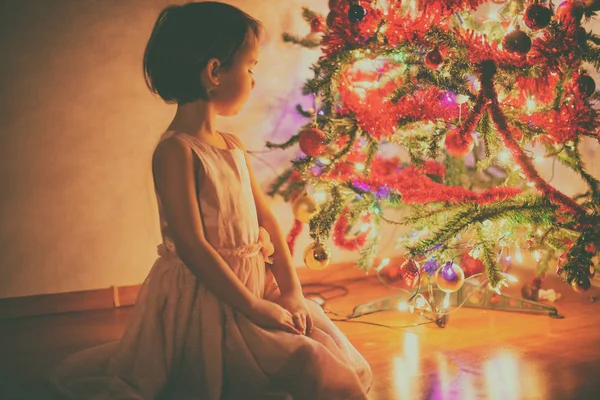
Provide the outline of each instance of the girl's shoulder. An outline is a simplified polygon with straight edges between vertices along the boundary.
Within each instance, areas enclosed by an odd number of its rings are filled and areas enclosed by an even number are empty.
[[[220,134],[230,140],[234,145],[242,150],[244,150],[244,147],[242,141],[235,135],[231,133],[219,131]]]

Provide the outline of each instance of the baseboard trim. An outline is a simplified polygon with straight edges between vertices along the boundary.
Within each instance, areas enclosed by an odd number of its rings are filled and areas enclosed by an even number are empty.
[[[142,284],[125,286],[116,286],[108,288],[62,293],[38,295],[0,299],[0,321],[11,319],[84,311],[115,308],[134,305]],[[319,271],[313,271],[304,267],[296,269],[301,283],[313,283],[325,280],[354,278],[359,277],[365,277],[365,273],[359,270],[354,263],[340,263],[332,264],[329,268]]]

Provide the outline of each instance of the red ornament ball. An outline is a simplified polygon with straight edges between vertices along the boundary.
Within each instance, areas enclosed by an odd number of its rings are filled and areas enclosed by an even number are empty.
[[[549,25],[552,15],[550,9],[541,5],[537,3],[533,3],[526,9],[523,16],[523,20],[526,26],[532,30],[536,30],[544,28]]]
[[[461,135],[459,127],[447,133],[445,140],[445,145],[447,152],[451,155],[455,157],[463,157],[469,153],[473,148],[474,144],[474,140],[471,134]]]
[[[515,31],[510,32],[504,36],[502,44],[504,49],[509,52],[513,53],[524,54],[528,53],[531,48],[532,42],[528,35],[524,32],[518,29],[513,30]]]
[[[591,285],[590,279],[586,276],[582,276],[577,278],[572,281],[571,285],[574,290],[579,293],[581,293],[585,292],[590,289]]]
[[[586,11],[599,11],[600,9],[600,0],[583,0],[582,3]]]
[[[365,17],[367,13],[366,9],[359,4],[357,3],[352,5],[351,5],[349,9],[348,10],[348,18],[350,22],[354,23],[358,23],[362,21]]]
[[[585,251],[592,254],[596,254],[597,253],[597,249],[594,243],[587,243],[585,246]]]
[[[595,82],[592,77],[586,74],[582,74],[577,78],[576,82],[576,86],[581,95],[588,97],[592,95],[595,91],[596,87]]]
[[[327,146],[325,142],[326,138],[325,134],[321,130],[314,128],[307,128],[300,133],[299,140],[299,147],[306,155],[314,157],[323,154]]]
[[[555,13],[555,18],[559,21],[564,24],[579,24],[583,16],[584,9],[581,3],[574,1],[568,0],[563,2],[556,8]]]
[[[444,59],[442,55],[438,49],[437,48],[428,52],[425,57],[425,65],[430,68],[434,70],[438,68],[443,64],[444,60]]]
[[[324,22],[322,17],[318,16],[314,16],[310,21],[311,32],[314,33],[322,32],[325,26]]]

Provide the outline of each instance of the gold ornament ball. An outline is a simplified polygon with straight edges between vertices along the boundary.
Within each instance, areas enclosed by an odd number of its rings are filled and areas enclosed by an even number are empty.
[[[303,256],[304,262],[307,267],[312,270],[321,270],[327,268],[330,263],[331,259],[331,253],[329,248],[319,243],[313,243],[306,247]]]
[[[443,291],[447,293],[451,293],[456,291],[460,289],[463,285],[465,278],[464,272],[460,266],[452,262],[446,262],[436,271],[435,276],[435,281],[438,287]]]
[[[305,195],[297,198],[294,202],[292,206],[292,210],[295,218],[303,223],[308,223],[313,216],[319,212],[319,206],[314,197],[309,195]]]
[[[571,284],[574,291],[579,293],[583,293],[589,290],[591,286],[590,278],[586,277],[581,277],[574,280],[573,280]]]

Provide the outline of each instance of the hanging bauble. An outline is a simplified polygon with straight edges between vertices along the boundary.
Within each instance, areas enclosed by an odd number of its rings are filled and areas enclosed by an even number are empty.
[[[320,130],[315,128],[308,128],[303,130],[300,134],[299,139],[299,147],[306,155],[314,157],[322,155],[326,148],[326,137],[324,133]]]
[[[308,223],[312,217],[316,215],[320,210],[319,206],[314,197],[307,195],[298,197],[293,203],[292,208],[294,218],[303,223]]]
[[[419,278],[420,272],[420,267],[418,263],[412,259],[408,259],[401,265],[400,269],[400,273],[404,282],[409,288],[413,288],[417,283]]]
[[[589,253],[593,254],[597,253],[597,249],[594,243],[587,243],[585,246],[585,251]]]
[[[329,248],[317,242],[309,244],[304,251],[303,258],[305,264],[309,269],[314,270],[321,270],[327,268],[331,260],[331,253]]]
[[[528,35],[524,32],[520,30],[517,25],[517,28],[504,36],[502,44],[504,49],[509,52],[513,53],[524,54],[528,53],[531,48],[532,42]]]
[[[588,97],[594,93],[596,88],[595,82],[593,78],[586,74],[582,74],[577,78],[576,82],[576,86],[578,90],[582,96]]]
[[[528,6],[523,15],[523,20],[526,26],[532,30],[536,30],[544,28],[548,25],[551,19],[552,14],[550,9],[536,2]]]
[[[443,64],[444,60],[444,59],[440,51],[436,48],[427,53],[425,57],[425,65],[430,68],[434,70],[438,68]]]
[[[435,281],[438,287],[443,291],[447,293],[451,293],[456,291],[460,289],[463,285],[465,278],[464,273],[460,266],[454,263],[449,261],[444,264],[436,271],[435,276]]]
[[[586,11],[600,11],[600,0],[582,0],[581,2]]]
[[[325,26],[324,22],[322,17],[317,15],[313,17],[310,21],[311,32],[314,33],[322,32]]]
[[[590,279],[586,276],[582,276],[582,277],[575,278],[571,283],[572,288],[578,293],[582,293],[590,289],[591,285]]]
[[[349,9],[348,10],[348,19],[353,23],[358,23],[362,21],[365,17],[367,13],[366,9],[356,2],[355,4],[351,5]]]
[[[473,148],[474,144],[474,140],[471,134],[462,135],[459,128],[457,128],[448,132],[445,139],[445,145],[447,152],[451,155],[455,157],[463,157],[469,153]]]
[[[584,10],[583,6],[578,2],[568,0],[563,2],[556,8],[555,13],[555,19],[565,24],[579,24],[583,16]]]

